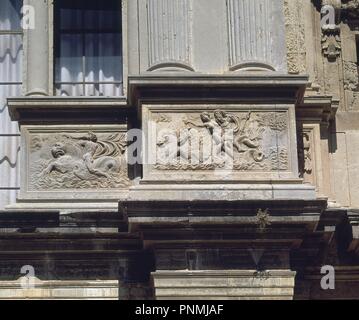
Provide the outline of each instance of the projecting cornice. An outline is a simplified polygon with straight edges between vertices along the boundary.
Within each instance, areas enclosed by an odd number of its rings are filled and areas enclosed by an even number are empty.
[[[133,106],[138,106],[144,101],[158,102],[165,101],[170,102],[193,103],[197,102],[210,103],[240,102],[247,103],[270,101],[273,103],[279,102],[284,103],[297,103],[302,100],[305,89],[308,84],[308,75],[293,75],[272,73],[271,72],[258,74],[249,73],[238,75],[224,75],[220,76],[216,75],[188,74],[162,74],[158,75],[148,74],[136,76],[129,76],[129,104]]]
[[[310,120],[321,123],[321,124],[328,125],[330,120],[332,120],[335,118],[339,105],[339,100],[334,99],[330,96],[307,96],[303,98],[303,102],[298,105],[296,109],[297,118],[301,119]]]
[[[50,122],[54,121],[59,122],[68,120],[70,118],[76,122],[80,121],[87,122],[95,121],[100,122],[114,121],[116,117],[120,117],[129,112],[127,105],[127,99],[123,97],[108,98],[106,97],[17,97],[13,98],[8,98],[7,102],[11,119],[15,121],[31,123],[32,122]]]

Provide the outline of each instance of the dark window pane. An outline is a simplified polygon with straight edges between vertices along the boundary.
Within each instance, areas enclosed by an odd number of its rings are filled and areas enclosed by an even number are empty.
[[[75,9],[61,8],[59,15],[60,25],[61,31],[72,30],[82,30],[83,28],[83,20],[82,22],[83,13],[81,9]]]
[[[60,29],[63,30],[80,30],[78,29],[87,30],[99,31],[108,30],[116,30],[121,31],[121,11],[120,0],[104,1],[95,1],[83,0],[77,1],[60,0],[55,4],[59,15]]]

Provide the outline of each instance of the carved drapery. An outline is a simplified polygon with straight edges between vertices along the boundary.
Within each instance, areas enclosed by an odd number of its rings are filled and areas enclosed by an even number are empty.
[[[262,69],[275,71],[278,70],[284,71],[282,66],[285,66],[285,55],[284,32],[283,1],[259,0],[254,1],[250,0],[227,0],[228,29],[229,35],[229,60],[230,70],[234,71],[239,69],[250,68]]]
[[[193,70],[191,66],[191,37],[192,33],[191,18],[191,0],[147,0],[148,37],[149,39],[149,71],[161,69],[166,69]]]

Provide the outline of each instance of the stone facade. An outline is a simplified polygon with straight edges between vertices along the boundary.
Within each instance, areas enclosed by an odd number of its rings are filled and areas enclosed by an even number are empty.
[[[122,0],[122,6],[123,88],[123,96],[56,96],[54,86],[54,1],[26,0],[36,13],[36,28],[24,31],[24,50],[23,95],[8,96],[6,113],[19,124],[21,145],[20,162],[16,160],[17,142],[9,139],[0,156],[1,181],[11,175],[11,182],[0,191],[20,188],[16,201],[2,201],[0,216],[0,299],[316,299],[358,298],[359,208],[359,124],[358,65],[359,1],[328,0]],[[321,287],[322,266],[332,266],[336,272],[336,290],[326,290]],[[24,265],[32,267],[36,278],[33,288],[23,289],[20,270]]]

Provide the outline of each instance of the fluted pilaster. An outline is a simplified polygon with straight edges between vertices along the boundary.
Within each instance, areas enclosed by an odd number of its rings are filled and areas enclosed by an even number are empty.
[[[191,24],[192,20],[191,15],[191,0],[147,0],[148,31],[149,43],[149,71],[161,69],[182,69],[193,70],[191,66],[191,33],[192,35]]]
[[[285,38],[284,25],[283,4],[283,0],[227,0],[228,16],[229,48],[229,64],[232,71],[249,68],[264,69],[275,71],[285,69]]]

